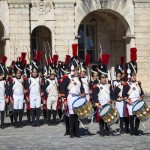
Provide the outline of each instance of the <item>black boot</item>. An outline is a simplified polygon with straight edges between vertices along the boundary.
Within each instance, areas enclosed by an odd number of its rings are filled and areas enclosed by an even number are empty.
[[[56,110],[52,110],[53,118],[53,125],[55,126],[57,124],[56,121],[56,117],[57,111]]]
[[[64,121],[66,129],[66,131],[64,135],[65,136],[70,135],[70,131],[69,118],[68,116],[64,116]]]
[[[74,130],[75,132],[75,137],[79,138],[80,137],[79,130],[79,123],[78,116],[75,114],[74,120],[75,118],[74,122],[75,126]]]
[[[44,123],[47,124],[47,110],[45,109],[43,109],[43,111]]]
[[[139,130],[138,132],[140,122],[139,118],[136,118],[135,123],[135,135],[138,136],[139,134]]]
[[[104,127],[104,122],[102,118],[100,118],[99,124],[100,136],[105,136]]]
[[[120,134],[124,134],[123,127],[123,122],[124,120],[123,119],[125,118],[121,117],[120,118]]]
[[[30,110],[27,109],[27,115],[28,125],[31,125],[31,117]]]
[[[74,114],[70,114],[69,120],[70,126],[70,138],[74,138],[75,134],[74,127],[75,129],[75,121]]]
[[[16,109],[14,109],[13,116],[14,116],[14,120],[15,124],[14,123],[14,128],[18,128],[17,120],[18,114],[18,110]]]
[[[129,117],[124,117],[125,130],[125,133],[128,134],[129,132]]]
[[[30,110],[31,112],[32,122],[32,126],[35,127],[36,126],[35,119],[35,108],[31,108]]]
[[[1,111],[1,129],[4,129],[5,128],[4,123],[4,111]]]
[[[134,116],[132,114],[129,118],[130,126],[130,134],[131,136],[134,135]]]
[[[22,120],[23,114],[23,110],[21,109],[19,109],[19,128],[22,128],[23,127]]]
[[[48,125],[51,126],[52,125],[51,118],[51,110],[48,109],[47,111],[47,115]]]
[[[11,125],[9,126],[11,126],[15,125],[13,123],[14,118],[13,113],[13,111],[9,111],[9,116],[11,121]]]
[[[58,109],[58,115],[61,122],[62,120],[62,109]]]
[[[40,127],[38,126],[40,126],[40,122],[39,121],[41,109],[40,108],[36,108],[36,126]]]

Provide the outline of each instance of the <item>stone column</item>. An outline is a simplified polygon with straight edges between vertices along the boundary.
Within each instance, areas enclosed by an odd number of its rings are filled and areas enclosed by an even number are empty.
[[[138,60],[137,58],[138,66],[138,81],[139,79],[142,83],[142,87],[144,87],[145,95],[150,96],[150,64],[149,66],[150,62],[150,21],[149,17],[150,11],[150,1],[148,0],[133,0],[135,9],[135,43],[138,50]]]
[[[9,16],[10,20],[9,24],[10,30],[10,50],[8,55],[9,55],[10,60],[14,60],[15,59],[19,56],[20,56],[21,52],[27,52],[27,48],[29,52],[30,50],[30,37],[29,20],[29,0],[8,0],[9,10],[10,11]]]
[[[71,56],[71,46],[75,41],[75,0],[53,0],[54,8],[54,14],[55,24],[54,22],[55,30],[55,44],[53,50],[53,54],[56,53],[59,55],[60,60],[64,60],[66,54],[70,54]]]

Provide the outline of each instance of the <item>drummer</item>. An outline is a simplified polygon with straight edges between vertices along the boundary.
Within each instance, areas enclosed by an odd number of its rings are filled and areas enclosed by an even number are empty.
[[[135,57],[131,57],[131,60],[130,62],[126,64],[127,68],[128,77],[129,81],[127,83],[123,88],[123,94],[122,94],[124,99],[126,99],[127,103],[127,105],[129,113],[130,129],[130,135],[137,135],[135,136],[139,135],[139,130],[138,132],[140,122],[139,118],[135,117],[135,115],[134,115],[132,110],[133,108],[134,103],[139,100],[143,99],[144,95],[144,93],[142,89],[141,84],[140,82],[136,81],[137,68],[136,57],[135,49],[131,49],[131,56],[133,55],[132,53],[135,53]],[[131,79],[130,77],[131,75]]]
[[[79,138],[80,137],[79,130],[79,122],[77,114],[76,115],[72,106],[73,102],[80,97],[85,97],[84,89],[82,84],[81,79],[79,76],[79,56],[78,58],[77,53],[78,46],[77,44],[73,44],[72,46],[73,50],[73,56],[70,60],[69,65],[70,66],[71,74],[68,75],[68,79],[67,77],[66,80],[64,87],[67,87],[68,91],[67,101],[69,110],[69,114],[70,130],[70,138],[74,138],[75,137]]]
[[[123,68],[124,61],[124,57],[120,57],[122,58],[119,60],[121,60],[119,65],[116,65],[115,70],[116,78],[117,79],[113,81],[114,94],[114,98],[116,103],[116,108],[119,114],[120,126],[120,134],[129,133],[129,120],[127,106],[126,102],[122,97],[123,85],[126,84],[126,75],[124,73],[124,66]],[[125,125],[125,130],[123,130],[123,126]]]
[[[92,97],[93,101],[94,99],[95,104],[98,108],[99,109],[101,110],[105,104],[109,104],[113,98],[113,92],[112,88],[109,83],[108,85],[107,79],[108,75],[107,74],[107,70],[106,66],[102,63],[101,63],[98,68],[100,81],[99,84],[98,84],[93,88]],[[110,135],[111,133],[107,125],[101,117],[99,123],[100,132],[100,136]]]

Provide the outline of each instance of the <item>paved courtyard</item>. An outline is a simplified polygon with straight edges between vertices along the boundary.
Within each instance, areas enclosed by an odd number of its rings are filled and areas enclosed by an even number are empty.
[[[64,136],[64,128],[63,124],[60,124],[56,126],[52,126],[50,127],[46,125],[42,125],[41,127],[36,127],[26,126],[23,128],[19,128],[15,129],[12,127],[7,127],[6,129],[0,130],[0,150],[50,150],[48,149],[57,150],[55,149],[62,150],[72,150],[70,149],[77,150],[85,150],[83,149],[90,150],[123,150],[139,150],[143,149],[146,150],[150,150],[150,120],[144,122],[145,126],[145,131],[142,125],[140,125],[140,130],[144,131],[142,135],[137,137],[135,136],[126,135],[126,134],[120,136],[118,133],[115,133],[115,136],[104,137],[100,137],[98,133],[98,124],[94,123],[90,125],[86,125],[89,129],[91,136],[87,131],[87,130],[82,128],[82,125],[81,128],[81,138],[78,138],[70,139],[69,136]],[[112,128],[114,131],[118,129],[118,125],[113,125]],[[6,119],[6,122],[9,122],[9,119]]]

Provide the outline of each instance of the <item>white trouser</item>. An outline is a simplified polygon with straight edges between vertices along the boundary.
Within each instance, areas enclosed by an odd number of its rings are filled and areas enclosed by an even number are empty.
[[[72,104],[73,104],[75,100],[79,98],[79,96],[76,96],[72,97],[72,94],[69,94],[67,100],[68,102],[69,114],[75,114],[74,110],[73,109]]]
[[[30,94],[30,108],[40,108],[41,106],[41,96],[39,95]]]
[[[5,99],[0,99],[0,111],[4,111],[5,109]]]
[[[14,103],[13,107],[14,105],[14,109],[23,109],[23,107],[24,95],[18,95],[15,94],[13,95]]]
[[[126,109],[127,105],[126,107],[126,102],[124,101],[119,101],[121,102],[116,101],[116,108],[118,112],[120,117],[126,117],[127,116],[126,111],[127,107]]]
[[[52,110],[50,109],[55,110],[56,110],[58,98],[58,96],[49,96],[47,99],[47,109]]]
[[[128,108],[129,115],[134,115],[133,112],[132,108],[133,110],[133,105],[127,104],[127,108]]]

